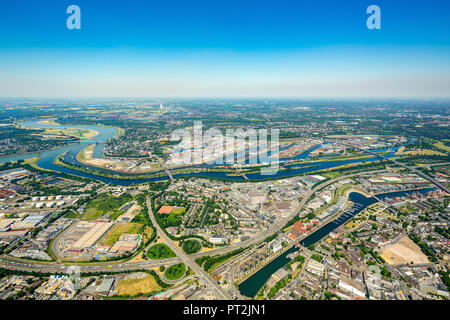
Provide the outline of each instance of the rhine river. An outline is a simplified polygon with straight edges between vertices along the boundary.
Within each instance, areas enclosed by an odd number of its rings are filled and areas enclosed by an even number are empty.
[[[61,125],[43,124],[31,120],[21,122],[20,126],[35,128],[59,128],[63,129],[74,128],[82,130],[90,129],[98,132],[97,136],[61,147],[41,152],[1,157],[0,163],[38,157],[37,165],[41,168],[58,172],[70,174],[101,181],[105,183],[116,185],[129,185],[155,181],[168,180],[168,175],[152,178],[140,178],[139,174],[113,173],[129,177],[123,179],[107,177],[60,166],[53,163],[58,156],[65,153],[64,160],[80,166],[89,167],[109,173],[114,171],[88,166],[77,161],[76,155],[90,145],[95,143],[94,158],[103,158],[106,140],[114,137],[118,134],[118,130],[112,127],[88,125]],[[290,164],[285,166],[288,170],[281,170],[270,176],[257,173],[245,174],[251,180],[260,180],[270,178],[284,178],[323,169],[331,168],[347,164],[370,162],[383,159],[375,156],[363,159],[337,160],[314,162],[303,162],[299,164]],[[368,198],[356,192],[352,192],[349,197],[354,204],[340,217],[326,224],[316,231],[305,238],[300,242],[305,247],[315,243],[376,201],[372,198]],[[240,293],[248,297],[254,297],[271,275],[289,262],[287,255],[299,249],[293,247],[272,261],[250,277],[239,286]],[[175,174],[174,178],[185,176],[194,176],[226,179],[238,182],[246,181],[242,176],[232,176],[225,172],[193,172],[195,173]],[[414,138],[407,143],[390,149],[371,150],[375,152],[388,152],[385,157],[393,157],[395,153],[400,147],[415,142]],[[292,158],[278,160],[297,160],[310,158],[310,153],[321,146],[316,146]],[[397,192],[396,196],[404,194],[403,192]],[[206,167],[212,165],[200,165],[199,167]],[[382,198],[385,195],[378,195]]]
[[[31,120],[21,122],[20,125],[25,127],[42,128],[78,128],[82,130],[89,129],[97,131],[98,135],[89,139],[51,150],[41,152],[10,156],[0,158],[0,163],[38,157],[37,165],[44,169],[70,174],[101,181],[105,183],[116,185],[132,185],[146,182],[168,180],[168,175],[158,177],[146,178],[142,177],[142,174],[136,174],[120,173],[113,171],[83,164],[77,161],[76,156],[79,152],[94,143],[96,144],[94,150],[94,157],[103,159],[105,143],[108,139],[115,137],[119,131],[115,128],[111,127],[88,125],[62,125],[42,124],[35,121]],[[259,172],[246,174],[249,180],[261,180],[269,178],[284,178],[323,169],[354,163],[363,163],[381,160],[379,157],[374,156],[363,159],[337,160],[314,162],[303,162],[299,164],[294,164],[286,165],[287,170],[280,170],[272,175],[263,175]],[[67,151],[63,159],[76,165],[98,170],[107,173],[113,173],[120,176],[124,176],[124,178],[113,178],[77,170],[57,165],[53,163],[56,158]],[[241,176],[233,176],[226,172],[196,172],[180,174],[173,174],[174,178],[186,176],[193,176],[211,178],[219,178],[239,182],[243,182],[246,180]],[[279,160],[294,160],[307,159],[312,151],[320,146],[316,146],[292,158]],[[401,145],[391,149],[385,156],[391,158]],[[209,167],[215,165],[200,165],[199,167]],[[376,150],[380,152],[388,151],[387,149]]]

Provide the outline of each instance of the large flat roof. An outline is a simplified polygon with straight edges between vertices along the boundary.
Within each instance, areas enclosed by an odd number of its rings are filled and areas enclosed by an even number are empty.
[[[72,245],[72,249],[77,250],[86,248],[90,248],[93,245],[112,227],[113,223],[114,222],[96,222],[89,230]]]

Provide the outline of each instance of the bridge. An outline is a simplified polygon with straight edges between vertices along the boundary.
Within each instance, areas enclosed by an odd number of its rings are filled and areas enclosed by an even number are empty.
[[[194,261],[192,257],[188,256],[185,252],[172,241],[161,227],[156,220],[154,216],[149,198],[147,198],[147,213],[152,223],[161,239],[182,261],[186,266],[189,266],[204,283],[205,285],[214,290],[214,291],[219,298],[223,300],[231,300],[231,296],[213,279]]]
[[[350,145],[346,144],[343,144],[343,145],[357,149],[364,152],[372,154],[382,159],[390,161],[417,174],[425,179],[429,181],[448,194],[450,194],[450,192],[448,188],[433,178],[420,171],[413,167],[408,166],[405,164],[383,155],[378,154],[375,152]]]
[[[74,265],[80,267],[80,272],[120,272],[128,270],[150,269],[164,265],[176,263],[183,261],[179,256],[177,257],[152,261],[147,260],[139,262],[111,261],[109,264],[103,262],[99,263],[69,263],[37,261],[25,260],[4,255],[0,257],[0,267],[19,270],[41,272],[60,272],[64,273],[68,267]],[[280,221],[272,225],[265,231],[246,240],[226,246],[213,249],[209,251],[201,252],[196,253],[188,257],[189,261],[188,265],[195,265],[196,263],[190,260],[204,256],[224,254],[240,248],[252,245],[262,241],[268,236],[280,231],[287,222],[302,211],[303,208],[309,199],[316,191],[340,180],[349,178],[360,175],[361,172],[346,175],[329,180],[316,186],[307,192],[294,212]],[[219,292],[218,295],[222,298],[230,298],[221,288],[217,288],[218,284],[212,279],[201,269],[200,272],[201,278],[207,278],[206,283]],[[384,169],[378,170],[366,171],[365,174],[369,173],[373,174],[387,171]],[[430,166],[446,165],[450,164],[450,162],[444,163],[430,164]],[[174,244],[169,239],[166,239],[168,243]],[[165,234],[162,230],[157,234]],[[298,239],[297,244],[304,237]],[[153,217],[153,212],[148,213]],[[179,247],[175,252],[180,252]],[[184,254],[182,258],[187,258]],[[159,225],[155,222],[155,226]]]
[[[171,173],[167,168],[160,158],[158,156],[157,158],[161,166],[168,176],[171,182],[174,182],[174,179]]]

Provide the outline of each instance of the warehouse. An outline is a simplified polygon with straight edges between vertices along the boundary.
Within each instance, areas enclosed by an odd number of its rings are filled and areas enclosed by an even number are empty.
[[[108,296],[110,292],[113,288],[114,282],[115,284],[115,279],[113,278],[106,278],[108,279],[104,279],[100,285],[98,286],[97,291],[96,289],[98,295],[107,296]]]
[[[85,233],[72,245],[70,250],[75,251],[80,251],[91,248],[113,225],[113,222],[105,222],[84,222],[80,223],[77,227],[83,227],[81,228],[87,227],[88,231]]]
[[[0,232],[4,232],[9,231],[11,226],[15,223],[21,220],[18,218],[8,218],[0,221]]]
[[[141,235],[137,234],[123,234],[119,239],[113,246],[109,251],[109,252],[114,253],[119,253],[121,254],[134,251],[139,245],[140,244],[142,239]]]

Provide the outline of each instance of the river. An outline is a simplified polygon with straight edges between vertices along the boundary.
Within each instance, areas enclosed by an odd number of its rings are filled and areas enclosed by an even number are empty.
[[[63,129],[76,128],[82,130],[90,129],[98,132],[97,136],[75,143],[50,150],[40,152],[2,157],[0,159],[0,163],[38,157],[37,165],[44,169],[70,174],[101,181],[105,183],[117,185],[130,185],[153,181],[168,180],[167,176],[152,178],[139,178],[139,174],[118,173],[119,175],[135,177],[134,179],[124,179],[112,178],[85,172],[57,165],[52,162],[59,156],[65,152],[64,160],[86,167],[108,172],[112,170],[102,169],[77,162],[76,155],[91,144],[95,143],[94,158],[104,158],[105,141],[118,135],[118,130],[112,127],[88,125],[61,125],[43,124],[33,120],[20,122],[20,126],[36,128],[59,128]],[[288,170],[281,170],[269,176],[258,173],[245,174],[249,179],[254,180],[265,179],[269,177],[284,178],[323,169],[331,168],[352,163],[365,163],[382,159],[378,157],[373,156],[365,159],[337,160],[314,162],[305,162],[287,165]],[[314,244],[368,206],[377,200],[371,199],[353,191],[349,196],[354,205],[341,217],[328,223],[301,241],[301,245],[308,246]],[[272,274],[289,262],[287,255],[297,250],[294,246],[275,259],[238,286],[242,294],[249,297],[253,297]],[[246,181],[242,176],[232,176],[225,172],[200,172],[196,173],[176,174],[174,178],[185,176],[194,176],[226,179],[238,182]],[[393,148],[375,150],[379,152],[388,152],[384,157],[391,158],[400,147],[415,142],[414,138],[408,142]],[[297,160],[310,158],[310,153],[321,146],[319,145],[303,152],[293,158],[279,160]],[[215,165],[201,165],[195,167],[209,167]],[[282,149],[290,147],[290,145]]]
[[[117,185],[130,185],[154,181],[168,180],[167,176],[151,178],[142,178],[142,175],[138,174],[119,173],[109,170],[83,164],[76,159],[76,155],[82,150],[95,142],[94,157],[103,159],[105,143],[108,139],[112,138],[117,135],[118,129],[111,127],[88,125],[63,125],[43,124],[33,120],[20,122],[20,125],[25,127],[42,128],[59,128],[63,129],[72,128],[78,128],[82,130],[90,129],[99,132],[97,136],[76,143],[46,151],[12,156],[8,156],[0,158],[0,163],[38,157],[37,165],[44,169],[70,174],[101,181],[105,183]],[[374,156],[366,159],[338,160],[315,162],[304,162],[300,164],[295,164],[287,165],[288,170],[280,170],[272,175],[266,175],[259,173],[252,173],[245,175],[252,180],[261,180],[269,178],[284,178],[323,169],[333,168],[334,167],[352,163],[363,163],[381,160],[381,158]],[[57,157],[66,152],[64,160],[80,166],[128,177],[136,177],[131,179],[125,179],[113,178],[77,170],[57,165],[53,163]],[[188,177],[193,176],[225,179],[238,182],[243,182],[246,180],[241,176],[235,176],[231,175],[227,172],[215,172],[204,172],[177,174],[173,175],[174,178],[181,177]],[[310,153],[320,146],[316,146],[288,160],[296,160],[309,158]],[[403,145],[390,149],[391,151],[385,156],[390,157]],[[195,167],[212,167],[218,165],[201,165]],[[387,150],[377,150],[383,152]],[[288,159],[279,159],[282,161]]]
[[[301,246],[307,247],[318,242],[340,226],[344,224],[353,217],[366,208],[377,201],[373,197],[368,198],[361,194],[356,192],[351,192],[349,198],[353,203],[352,207],[347,208],[345,212],[337,218],[329,222],[300,241]],[[254,297],[270,277],[274,273],[282,267],[286,265],[290,260],[287,256],[291,253],[299,250],[295,247],[292,247],[259,270],[239,285],[239,290],[241,294],[247,297]],[[428,188],[417,191],[413,190],[387,193],[376,195],[380,200],[388,197],[400,197],[410,193],[418,192],[425,193],[436,188]]]

